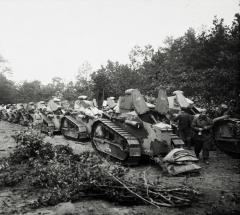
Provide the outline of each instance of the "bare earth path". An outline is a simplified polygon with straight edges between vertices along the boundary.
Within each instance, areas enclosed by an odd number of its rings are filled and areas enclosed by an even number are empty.
[[[240,165],[239,160],[233,159],[217,150],[210,153],[211,160],[210,165],[207,166],[200,162],[202,167],[201,174],[195,177],[169,177],[163,174],[160,168],[151,163],[141,165],[130,170],[129,177],[145,173],[148,181],[158,180],[160,184],[162,182],[172,184],[188,184],[199,190],[203,194],[199,202],[188,208],[164,208],[157,209],[151,206],[139,206],[125,207],[99,200],[91,200],[73,203],[73,207],[75,208],[76,214],[112,214],[116,215],[139,214],[165,214],[170,215],[189,214],[238,214],[240,210]],[[33,210],[22,210],[23,206],[34,198],[34,195],[25,192],[25,185],[22,184],[16,187],[10,188],[0,187],[0,214],[62,214],[62,208],[66,204],[61,204],[54,207],[50,207]],[[25,128],[21,126],[2,121],[0,121],[0,158],[8,156],[16,145],[11,135],[20,130]],[[90,143],[78,143],[68,140],[61,136],[55,136],[54,138],[46,137],[45,140],[53,144],[62,144],[71,146],[76,154],[84,150],[93,150]]]

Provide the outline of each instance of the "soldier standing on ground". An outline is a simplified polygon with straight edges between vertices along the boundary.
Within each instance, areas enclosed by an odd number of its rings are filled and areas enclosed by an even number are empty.
[[[206,164],[209,164],[209,150],[211,146],[211,139],[212,141],[211,133],[211,129],[213,125],[213,121],[207,116],[206,111],[207,110],[203,110],[198,117],[194,118],[192,123],[192,127],[194,131],[194,148],[196,156],[199,158],[199,155],[201,151],[203,151],[202,153],[203,159]]]
[[[179,135],[185,143],[188,149],[192,148],[191,147],[192,130],[191,125],[194,117],[186,112],[187,110],[187,108],[182,108],[182,109],[178,115],[178,116],[174,119],[178,121],[178,129]]]

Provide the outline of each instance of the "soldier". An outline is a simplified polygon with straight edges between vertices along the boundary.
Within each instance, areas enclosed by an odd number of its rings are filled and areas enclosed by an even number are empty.
[[[41,125],[43,121],[41,114],[39,111],[40,110],[35,110],[34,112],[33,121],[33,125],[35,129],[40,129]]]
[[[202,153],[203,159],[206,164],[209,164],[209,150],[211,146],[211,139],[212,141],[211,133],[211,129],[213,125],[213,121],[207,116],[206,111],[207,110],[203,110],[198,117],[194,118],[192,123],[192,127],[194,131],[194,148],[196,156],[199,158],[199,155],[201,151],[203,151]]]
[[[178,116],[174,119],[178,121],[178,129],[179,135],[185,143],[188,149],[192,148],[191,147],[191,143],[192,131],[191,125],[194,117],[186,112],[187,110],[185,111],[186,108],[182,108],[182,109],[178,115]]]

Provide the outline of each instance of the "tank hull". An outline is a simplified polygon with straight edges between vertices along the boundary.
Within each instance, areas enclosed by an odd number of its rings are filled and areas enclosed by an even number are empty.
[[[227,119],[223,119],[218,121],[214,123],[213,129],[215,142],[219,149],[234,158],[240,158],[240,119],[233,118],[229,118]]]
[[[91,138],[90,137],[90,132],[86,125],[82,122],[78,120],[77,120],[72,116],[66,116],[62,118],[60,129],[63,136],[69,139],[73,139],[78,141]]]

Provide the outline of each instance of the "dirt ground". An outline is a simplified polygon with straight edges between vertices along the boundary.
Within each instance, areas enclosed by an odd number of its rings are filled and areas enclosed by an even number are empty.
[[[88,200],[72,203],[63,203],[53,207],[49,207],[32,210],[24,206],[34,200],[37,191],[31,193],[27,191],[25,183],[13,188],[0,187],[0,214],[44,214],[48,215],[55,214],[84,214],[112,214],[116,215],[139,214],[166,214],[170,215],[197,214],[240,214],[240,164],[239,160],[233,159],[218,150],[210,152],[210,165],[206,165],[201,162],[199,163],[202,168],[201,172],[199,176],[192,176],[170,177],[165,175],[158,166],[150,162],[144,163],[137,167],[131,168],[129,173],[131,177],[145,173],[148,181],[158,180],[159,183],[180,184],[180,185],[187,184],[192,186],[202,193],[199,203],[194,203],[191,207],[185,208],[155,208],[152,206],[136,206],[128,207],[116,205],[105,201],[97,200]],[[25,128],[21,126],[2,121],[0,121],[0,158],[8,156],[16,145],[11,135],[20,130]],[[71,146],[75,153],[85,150],[93,150],[89,142],[80,143],[65,139],[61,136],[47,137],[44,140],[54,144],[62,144]]]

